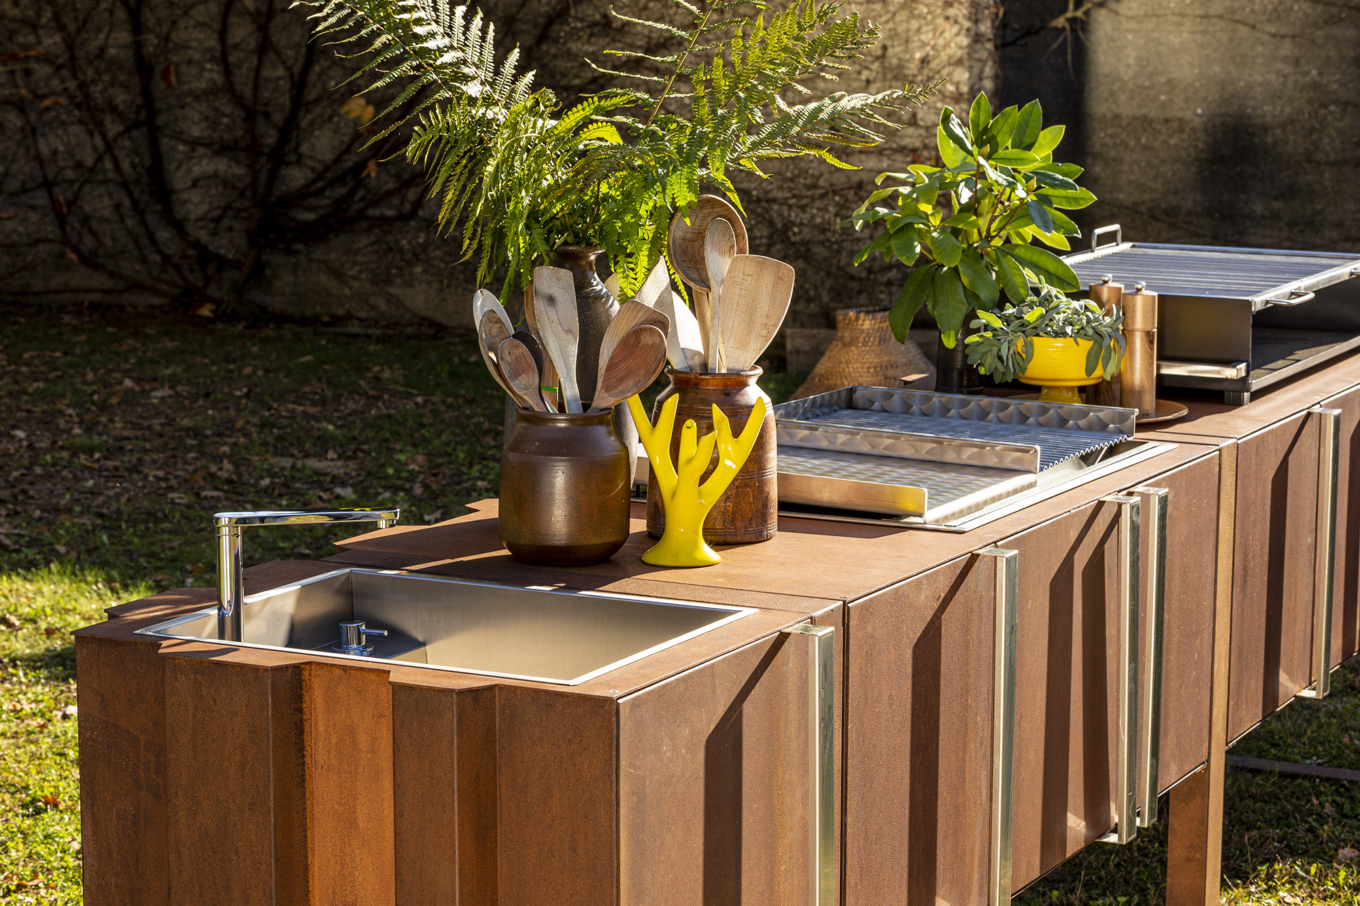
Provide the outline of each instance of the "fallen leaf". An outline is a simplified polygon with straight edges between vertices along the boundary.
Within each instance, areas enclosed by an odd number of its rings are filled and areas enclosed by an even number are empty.
[[[50,96],[43,99],[40,105],[44,107],[57,106],[64,106],[66,100],[61,96]]]
[[[201,302],[193,305],[189,310],[190,316],[197,316],[207,318],[214,318],[215,304],[208,302]]]
[[[377,174],[377,162],[375,158],[369,160],[365,166],[361,176],[371,178],[375,178]]]
[[[353,96],[340,106],[340,112],[347,118],[353,119],[361,117],[366,106],[370,106],[366,100],[361,96]]]
[[[60,805],[60,799],[56,796],[51,794],[42,795],[42,802],[50,808],[58,808]]]

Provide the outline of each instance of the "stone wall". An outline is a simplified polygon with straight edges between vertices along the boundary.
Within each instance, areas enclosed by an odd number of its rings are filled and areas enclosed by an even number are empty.
[[[472,268],[460,264],[456,238],[438,236],[416,170],[400,159],[384,160],[395,148],[362,150],[367,131],[341,109],[350,91],[333,89],[351,66],[312,42],[299,10],[221,0],[151,0],[128,6],[91,0],[21,0],[0,10],[0,55],[7,54],[0,101],[0,292],[31,298],[117,298],[136,303],[259,307],[268,310],[461,324],[470,321]],[[865,0],[847,5],[883,25],[883,40],[869,59],[842,76],[839,89],[872,91],[947,78],[936,102],[910,114],[882,147],[850,156],[861,171],[838,171],[816,161],[792,161],[771,169],[772,179],[742,182],[753,251],[785,259],[799,269],[791,324],[825,327],[830,308],[890,304],[904,276],[897,266],[850,267],[861,238],[838,226],[868,191],[874,175],[929,155],[940,103],[960,106],[995,81],[994,0]],[[638,29],[610,20],[608,0],[490,0],[484,7],[506,49],[517,44],[541,83],[569,98],[603,84],[582,60],[608,46],[637,46]],[[658,10],[660,0],[635,0],[618,8],[641,17]]]
[[[1041,97],[1050,120],[1069,124],[1063,155],[1088,169],[1083,181],[1100,199],[1080,215],[1083,227],[1120,222],[1126,240],[1348,251],[1360,250],[1360,108],[1354,88],[1360,80],[1360,7],[1353,3],[1294,2],[1290,0],[1112,0],[1092,3],[1084,21],[1074,19],[1070,42],[1059,29],[1037,28],[1068,10],[1067,0],[1016,0],[1010,3],[1000,33],[1003,101],[1010,103]]]

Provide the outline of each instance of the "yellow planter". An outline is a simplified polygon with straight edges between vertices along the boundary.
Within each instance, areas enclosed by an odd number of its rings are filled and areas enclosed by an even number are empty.
[[[1065,338],[1033,338],[1034,356],[1026,370],[1018,379],[1027,384],[1042,386],[1039,401],[1081,405],[1081,399],[1076,388],[1098,382],[1103,377],[1098,363],[1094,373],[1086,372],[1086,361],[1093,345],[1093,341]]]

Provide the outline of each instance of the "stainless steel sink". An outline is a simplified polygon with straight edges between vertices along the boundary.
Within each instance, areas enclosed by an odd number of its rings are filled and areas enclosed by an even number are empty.
[[[594,592],[579,592],[491,585],[392,571],[346,568],[244,598],[244,641],[226,644],[275,649],[311,650],[355,660],[390,659],[443,670],[575,685],[755,612],[751,609]],[[177,639],[218,640],[217,609],[213,607],[139,630],[143,634]],[[365,620],[370,627],[389,631],[388,639],[377,639],[373,658],[333,654],[342,620]]]

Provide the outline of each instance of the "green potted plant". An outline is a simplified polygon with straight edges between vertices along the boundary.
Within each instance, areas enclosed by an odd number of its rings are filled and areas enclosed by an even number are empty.
[[[857,265],[876,253],[914,267],[892,307],[890,321],[896,337],[902,342],[918,310],[927,309],[940,328],[941,348],[937,363],[937,388],[952,393],[980,388],[975,371],[966,366],[958,339],[970,322],[969,312],[994,310],[1003,294],[1015,305],[1029,300],[1032,286],[1074,291],[1080,287],[1074,271],[1054,253],[1031,243],[1036,240],[1058,250],[1070,249],[1067,237],[1080,236],[1080,229],[1061,211],[1084,208],[1096,198],[1074,182],[1083,169],[1072,164],[1054,162],[1053,153],[1064,135],[1064,126],[1043,127],[1041,106],[1034,100],[1022,108],[1008,107],[994,117],[986,95],[978,94],[964,124],[950,107],[943,108],[936,132],[940,166],[914,164],[905,173],[885,172],[878,176],[875,189],[849,220],[857,230],[881,222],[884,228],[854,259]]]
[[[1001,383],[1017,380],[1042,387],[1040,401],[1080,404],[1077,388],[1118,374],[1124,353],[1123,314],[1117,308],[1108,312],[1095,302],[1069,299],[1062,293],[1048,286],[1024,303],[993,311],[979,310],[971,326],[978,330],[964,340],[969,364]]]

